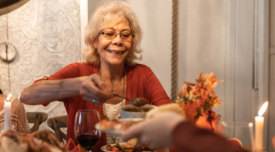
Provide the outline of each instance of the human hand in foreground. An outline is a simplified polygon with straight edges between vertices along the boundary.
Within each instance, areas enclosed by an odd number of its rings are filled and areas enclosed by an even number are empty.
[[[173,146],[172,135],[172,133],[175,127],[181,122],[185,120],[186,119],[182,116],[173,112],[165,112],[157,114],[150,119],[147,119],[143,122],[139,123],[136,125],[128,129],[122,136],[125,141],[126,141],[133,138],[138,138],[139,142],[138,144],[142,145],[145,144],[149,144],[150,148],[157,149],[167,148]]]
[[[83,97],[83,99],[94,103],[97,104],[102,104],[106,101],[111,98],[113,98],[113,94],[111,89],[106,87],[105,85],[98,74],[93,74],[89,76],[84,80],[83,81],[80,88],[80,93]]]

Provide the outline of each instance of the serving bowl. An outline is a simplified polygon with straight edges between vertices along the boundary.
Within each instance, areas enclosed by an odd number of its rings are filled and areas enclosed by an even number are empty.
[[[126,105],[122,107],[121,106],[120,113],[121,118],[144,118],[146,117],[146,113],[150,110],[154,108],[157,108],[157,106],[148,104],[143,105],[145,106],[138,107],[131,105]]]

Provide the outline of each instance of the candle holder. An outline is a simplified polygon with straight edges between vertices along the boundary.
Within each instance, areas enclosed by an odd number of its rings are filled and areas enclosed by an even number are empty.
[[[16,132],[19,131],[17,129],[17,125],[11,125],[11,128],[10,129]],[[4,126],[2,126],[1,129],[1,133],[6,131],[4,128]]]
[[[249,122],[239,121],[226,121],[228,122],[224,122],[223,136],[231,142],[235,144],[240,146],[247,151],[255,152],[253,150],[254,142],[253,137],[253,133],[250,131]]]

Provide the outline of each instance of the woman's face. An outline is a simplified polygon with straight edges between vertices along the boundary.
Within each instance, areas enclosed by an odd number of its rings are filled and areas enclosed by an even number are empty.
[[[131,33],[131,29],[130,29],[128,20],[124,17],[123,19],[114,25],[115,26],[105,28],[100,31],[105,33],[105,36],[102,34],[99,34],[98,38],[95,40],[94,47],[97,48],[100,58],[101,64],[114,65],[124,65],[124,62],[127,57],[127,56],[131,50],[132,45],[132,41],[126,40],[121,38],[120,33]],[[110,33],[117,33],[115,38],[111,39],[112,38],[107,38],[106,35],[106,34]]]

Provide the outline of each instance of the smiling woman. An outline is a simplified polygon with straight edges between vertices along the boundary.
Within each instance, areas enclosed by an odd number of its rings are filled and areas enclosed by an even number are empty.
[[[48,104],[53,101],[62,101],[66,108],[68,115],[67,139],[72,138],[76,144],[77,142],[74,135],[74,118],[77,111],[84,109],[94,109],[98,110],[101,116],[105,115],[110,119],[118,119],[120,115],[119,111],[122,106],[130,103],[112,95],[115,94],[129,98],[141,97],[147,99],[147,103],[158,106],[163,104],[172,103],[159,81],[150,68],[144,65],[135,63],[141,58],[141,51],[140,47],[141,35],[141,29],[135,15],[126,3],[118,1],[108,1],[101,5],[95,12],[86,28],[85,41],[87,48],[85,52],[86,63],[74,63],[65,67],[49,77],[45,77],[37,81],[29,87],[25,88],[21,94],[20,99],[23,103],[32,105],[43,104]],[[93,150],[99,151],[100,147],[106,143],[111,144],[119,141],[114,135],[108,134],[107,139],[105,133]]]

